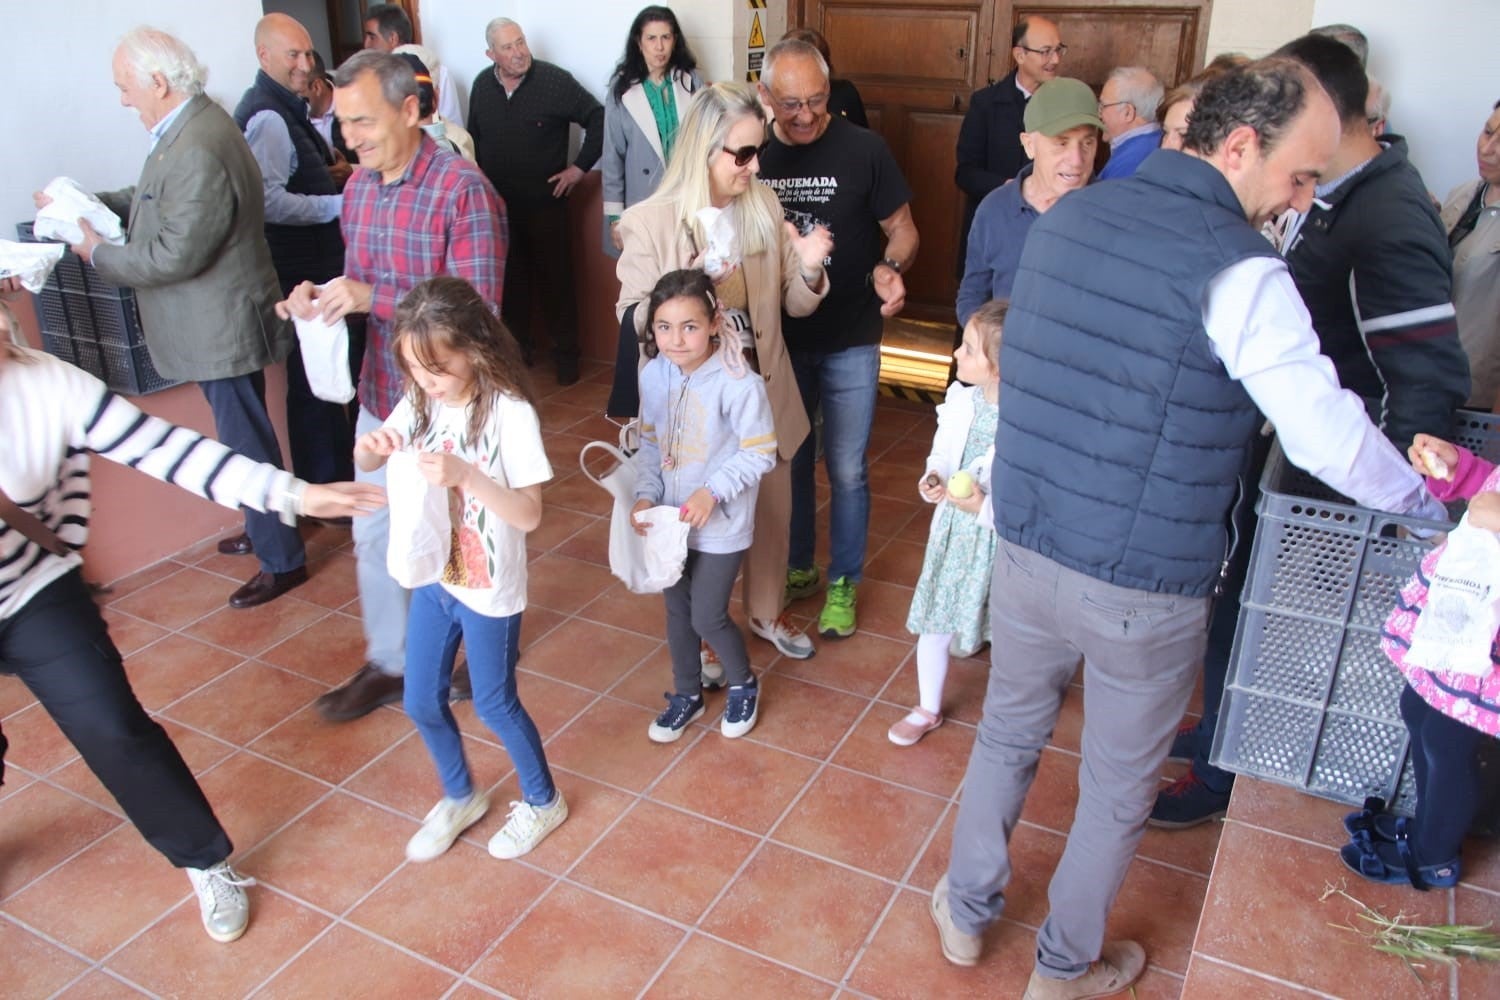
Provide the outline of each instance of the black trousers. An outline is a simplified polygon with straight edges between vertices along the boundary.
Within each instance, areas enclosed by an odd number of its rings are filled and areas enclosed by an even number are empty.
[[[250,374],[200,382],[200,386],[213,414],[218,440],[227,447],[249,458],[282,468],[280,446],[264,402],[264,374],[257,371]],[[275,512],[258,512],[244,509],[245,531],[251,540],[262,571],[283,574],[304,565],[306,560],[302,539],[296,528],[286,525]]]
[[[507,203],[509,241],[505,270],[502,317],[530,361],[538,338],[533,316],[533,297],[541,298],[545,327],[552,340],[554,357],[560,367],[569,366],[576,368],[579,356],[577,320],[568,232],[568,206],[566,198],[537,203],[514,201]]]
[[[1399,710],[1411,736],[1410,750],[1418,794],[1410,839],[1420,866],[1442,865],[1458,857],[1462,843],[1480,807],[1481,792],[1477,756],[1480,746],[1489,738],[1483,733],[1436,710],[1408,685],[1403,687]]]
[[[207,868],[229,857],[233,846],[181,755],[163,729],[147,715],[130,688],[119,653],[77,568],[40,590],[21,610],[0,624],[0,673],[14,675],[32,692],[147,841],[178,867]]]
[[[299,343],[287,357],[287,421],[292,472],[307,482],[323,484],[354,479],[352,454],[357,403],[341,404],[319,399],[309,387]],[[351,376],[357,386],[364,348],[364,315],[346,316],[349,331]],[[342,272],[341,254],[335,267],[318,269],[298,268],[295,273],[321,284]],[[283,297],[303,279],[278,268]]]

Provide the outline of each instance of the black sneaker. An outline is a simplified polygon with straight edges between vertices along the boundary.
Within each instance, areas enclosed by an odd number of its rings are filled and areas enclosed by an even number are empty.
[[[729,687],[725,710],[721,722],[721,734],[728,738],[736,738],[745,735],[754,727],[758,716],[758,683],[753,679],[745,685],[733,686]]]
[[[1189,772],[1159,793],[1147,822],[1149,826],[1168,829],[1180,829],[1190,827],[1221,818],[1226,814],[1230,798],[1230,790],[1219,792],[1208,787],[1194,771]]]
[[[1189,722],[1185,721],[1178,727],[1165,761],[1175,763],[1191,763],[1197,754],[1199,724],[1197,720]]]
[[[648,736],[653,742],[664,743],[676,742],[681,737],[689,725],[704,714],[705,706],[701,696],[688,696],[679,694],[665,693],[668,703],[667,707],[648,728]]]

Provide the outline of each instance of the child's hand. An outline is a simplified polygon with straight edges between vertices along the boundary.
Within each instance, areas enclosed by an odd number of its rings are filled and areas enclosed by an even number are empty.
[[[710,491],[704,486],[694,491],[680,509],[680,520],[687,523],[694,528],[701,528],[705,526],[717,502]]]
[[[654,505],[647,499],[638,499],[633,506],[630,515],[630,522],[634,532],[643,537],[647,534],[650,524],[637,520],[636,515],[650,509]]]
[[[1472,526],[1486,530],[1500,532],[1500,493],[1489,491],[1476,494],[1469,502],[1467,510],[1468,522]]]
[[[1458,449],[1449,442],[1427,434],[1416,434],[1408,451],[1408,458],[1414,469],[1423,475],[1442,480],[1451,481],[1459,459]]]
[[[976,485],[969,496],[961,498],[955,496],[944,487],[943,491],[949,504],[961,511],[971,514],[976,515],[980,512],[986,495],[984,491]]]
[[[356,450],[383,457],[387,457],[404,447],[405,441],[401,434],[394,429],[382,426],[359,437],[355,444]]]
[[[450,453],[434,452],[423,452],[417,456],[417,468],[432,485],[440,487],[464,487],[475,467],[470,463]]]
[[[928,503],[936,504],[944,498],[947,491],[942,477],[935,471],[929,470],[919,484],[919,495]]]

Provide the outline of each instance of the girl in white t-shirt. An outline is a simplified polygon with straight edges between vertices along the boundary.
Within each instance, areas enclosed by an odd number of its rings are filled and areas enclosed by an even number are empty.
[[[409,860],[435,859],[488,810],[487,795],[473,787],[458,727],[449,708],[449,686],[459,640],[464,640],[477,716],[501,739],[516,769],[523,801],[513,803],[507,824],[488,842],[491,855],[507,860],[527,853],[568,816],[566,801],[554,785],[536,726],[518,698],[516,672],[527,575],[525,536],[542,518],[541,484],[552,477],[520,347],[474,288],[462,279],[440,275],[416,287],[396,308],[394,351],[408,378],[407,394],[380,428],[358,438],[354,461],[366,472],[383,466],[391,454],[408,446],[418,453],[418,469],[432,485],[448,488],[452,533],[448,562],[439,582],[412,590],[407,630],[404,705],[434,759],[445,793],[405,848]]]

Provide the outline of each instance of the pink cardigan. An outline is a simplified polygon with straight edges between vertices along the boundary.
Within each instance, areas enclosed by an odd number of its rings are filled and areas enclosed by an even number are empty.
[[[1439,545],[1424,558],[1416,574],[1402,589],[1396,605],[1382,628],[1382,647],[1416,693],[1435,709],[1492,737],[1500,735],[1500,669],[1493,665],[1488,673],[1481,677],[1443,672],[1433,672],[1406,662],[1406,656],[1417,621],[1427,602],[1429,578],[1446,545]],[[1500,491],[1500,469],[1462,448],[1458,448],[1459,460],[1451,482],[1427,477],[1426,484],[1436,498],[1443,502],[1469,498],[1480,492]],[[1500,664],[1500,640],[1491,650],[1492,661]]]

